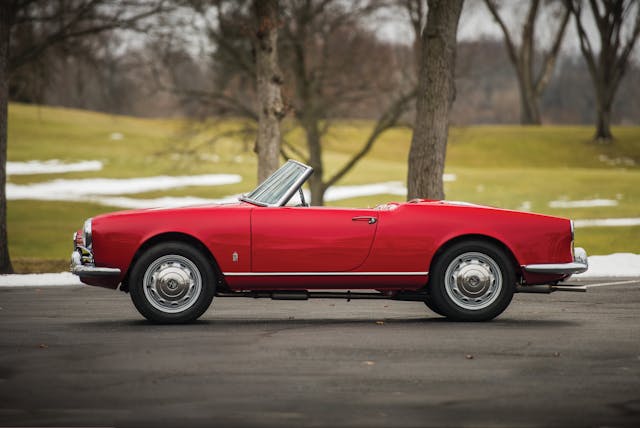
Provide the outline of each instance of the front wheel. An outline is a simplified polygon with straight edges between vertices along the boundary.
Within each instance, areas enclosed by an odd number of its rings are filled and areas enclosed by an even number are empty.
[[[512,299],[516,282],[514,268],[510,259],[503,250],[492,244],[482,241],[466,241],[455,244],[442,253],[433,263],[430,284],[430,296],[434,303],[444,316],[457,321],[484,321],[493,319],[502,313],[508,306]]]
[[[215,279],[212,267],[208,259],[190,245],[180,242],[167,242],[155,246],[145,252],[136,262],[131,272],[130,279],[130,292],[133,303],[139,312],[150,321],[158,323],[184,323],[193,321],[202,315],[209,307],[215,292]]]

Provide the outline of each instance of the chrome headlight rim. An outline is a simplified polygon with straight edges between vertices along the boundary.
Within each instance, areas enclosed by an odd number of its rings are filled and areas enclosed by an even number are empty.
[[[570,224],[571,238],[572,243],[575,239],[575,228],[574,221],[572,220],[570,220]]]
[[[82,238],[84,246],[88,249],[92,249],[92,218],[88,218],[85,222],[83,226],[83,236]]]

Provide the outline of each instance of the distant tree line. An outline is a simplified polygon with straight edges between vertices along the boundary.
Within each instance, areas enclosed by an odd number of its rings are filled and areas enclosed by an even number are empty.
[[[132,43],[120,35],[111,33],[85,42],[83,46],[54,48],[35,62],[24,65],[10,83],[10,98],[15,101],[56,105],[138,116],[164,116],[183,115],[195,117],[208,114],[232,115],[242,105],[251,106],[254,88],[252,84],[234,75],[226,61],[218,59],[224,53],[216,52],[209,56],[190,53],[175,37],[143,39],[144,43]],[[453,104],[452,123],[462,125],[496,123],[514,124],[523,122],[518,78],[502,40],[490,39],[458,42],[456,78],[457,103]],[[344,103],[346,108],[332,109],[331,114],[337,118],[361,118],[374,119],[381,114],[392,93],[408,89],[416,84],[414,47],[380,40],[361,16],[361,22],[349,29],[351,39],[345,45],[360,45],[354,55],[354,61],[360,61],[369,52],[377,52],[357,69],[343,68],[344,79],[365,81],[359,85],[364,96]],[[548,124],[592,124],[597,120],[596,97],[588,66],[579,52],[568,54],[559,52],[545,88],[538,98],[539,121]],[[611,107],[611,122],[615,124],[636,124],[640,115],[640,66],[637,53],[629,62]],[[217,99],[205,98],[212,85],[223,79],[227,93],[237,98],[235,107],[230,105],[229,96]],[[404,114],[402,124],[410,124],[414,109],[413,105]],[[543,63],[545,51],[533,51],[533,61]],[[249,40],[243,48],[250,60],[252,48]],[[162,80],[164,92],[158,90],[158,80]],[[239,26],[236,38],[244,37]],[[364,84],[369,85],[370,92],[364,90]],[[240,47],[236,40],[233,47]],[[285,84],[285,96],[289,89]]]

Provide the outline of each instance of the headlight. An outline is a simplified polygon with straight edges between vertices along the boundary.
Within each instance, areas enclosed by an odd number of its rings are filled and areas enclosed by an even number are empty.
[[[92,245],[92,218],[90,218],[85,221],[83,228],[83,241],[84,245],[87,249],[91,249]]]

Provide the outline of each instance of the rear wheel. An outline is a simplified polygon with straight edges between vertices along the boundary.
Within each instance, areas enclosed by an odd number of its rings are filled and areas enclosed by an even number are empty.
[[[493,319],[504,311],[512,300],[516,281],[514,268],[510,259],[501,248],[487,242],[475,240],[465,241],[455,244],[442,253],[433,264],[430,285],[430,296],[435,308],[439,309],[442,315],[457,321],[484,321]]]
[[[145,252],[137,261],[132,270],[130,278],[130,292],[133,303],[139,312],[150,321],[158,323],[184,323],[193,321],[202,315],[209,307],[215,292],[215,277],[210,261],[190,245],[180,242],[167,242],[155,246]]]

